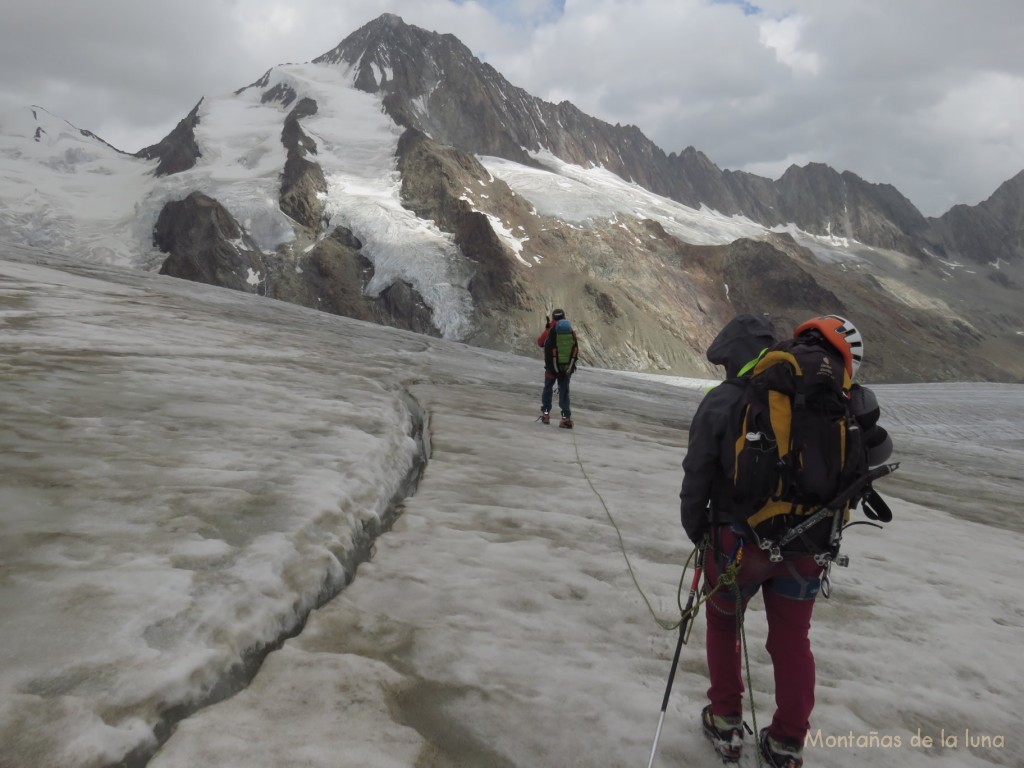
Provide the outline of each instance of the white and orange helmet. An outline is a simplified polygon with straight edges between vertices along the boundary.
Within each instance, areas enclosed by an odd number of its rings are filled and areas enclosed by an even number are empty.
[[[798,337],[810,331],[818,331],[824,339],[840,353],[844,360],[847,373],[852,381],[855,376],[863,359],[863,340],[858,330],[849,320],[837,315],[827,315],[812,318],[797,327],[794,332],[794,337]]]

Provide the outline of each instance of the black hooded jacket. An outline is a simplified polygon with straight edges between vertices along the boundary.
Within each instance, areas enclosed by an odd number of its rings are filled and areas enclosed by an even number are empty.
[[[741,420],[745,389],[740,373],[747,364],[757,359],[761,352],[776,342],[773,326],[766,316],[740,315],[729,322],[716,337],[706,353],[710,362],[724,366],[727,378],[707,394],[698,407],[690,426],[687,451],[682,463],[684,474],[680,495],[682,524],[688,537],[696,543],[707,533],[710,522],[709,512],[718,524],[732,523],[731,476],[733,472],[735,425]]]
[[[740,315],[729,322],[710,345],[707,354],[708,361],[725,366],[727,378],[705,396],[694,415],[689,432],[687,452],[682,463],[684,474],[680,495],[682,524],[689,538],[696,544],[713,524],[743,524],[752,510],[736,510],[731,491],[735,457],[734,439],[742,423],[746,387],[745,380],[761,352],[775,343],[774,329],[766,316]],[[851,410],[863,430],[868,466],[876,466],[888,460],[893,451],[893,444],[886,430],[877,424],[880,411],[874,392],[855,383],[851,390]]]

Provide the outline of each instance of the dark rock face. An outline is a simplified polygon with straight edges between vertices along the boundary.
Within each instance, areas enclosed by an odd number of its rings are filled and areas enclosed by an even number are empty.
[[[297,96],[293,88],[283,84],[279,84],[266,90],[261,97],[261,103],[266,103],[274,101],[280,102],[282,106],[287,107],[295,100]]]
[[[796,223],[801,229],[814,234],[827,234],[855,239],[868,245],[906,252],[916,252],[920,249],[914,243],[927,234],[928,222],[910,202],[891,186],[871,184],[850,172],[838,173],[824,164],[810,164],[802,168],[791,167],[774,185],[778,193],[776,199],[776,220],[767,223],[775,224]]]
[[[812,275],[784,252],[770,242],[741,239],[727,246],[722,266],[722,278],[730,288],[730,299],[735,291],[745,305],[745,311],[753,311],[753,307],[762,307],[762,311],[784,320],[789,319],[795,324],[802,322],[799,318],[825,312],[839,314],[847,311],[842,301],[831,291],[821,286]]]
[[[767,314],[771,316],[779,334],[784,335],[809,318],[821,314],[848,314],[847,306],[828,285],[827,279],[815,269],[817,260],[787,234],[773,236],[771,241],[740,239],[723,246],[687,246],[686,261],[699,265],[707,274],[721,281],[725,293],[724,306],[718,305],[716,311],[722,325],[733,315],[742,313]]]
[[[307,158],[317,154],[317,143],[304,133],[299,122],[301,118],[316,114],[318,108],[315,100],[304,98],[296,104],[285,120],[281,139],[287,151],[287,157],[283,173],[280,195],[280,204],[282,211],[315,234],[319,233],[323,224],[324,202],[327,186],[321,167]]]
[[[285,247],[273,254],[261,253],[219,202],[195,191],[185,199],[168,203],[160,214],[154,232],[154,244],[169,254],[160,269],[160,274],[252,293],[336,314],[435,336],[439,335],[432,322],[431,312],[414,289],[401,281],[389,287],[377,297],[369,297],[363,292],[373,275],[373,265],[360,252],[362,244],[347,228],[337,227],[329,236],[318,241],[308,254],[295,257]]]
[[[397,280],[381,292],[375,304],[376,321],[382,324],[436,337],[441,336],[432,321],[432,314],[420,295],[412,286],[403,280]]]
[[[157,176],[171,175],[194,167],[201,153],[195,138],[194,129],[199,123],[198,111],[202,101],[201,99],[188,115],[160,142],[140,150],[135,156],[145,159],[160,159],[155,172]]]
[[[160,274],[253,293],[258,282],[253,282],[252,274],[264,271],[261,252],[243,234],[236,222],[219,202],[199,192],[194,192],[183,200],[168,203],[160,213],[154,231],[154,244],[162,250],[170,254],[161,267]]]
[[[374,273],[372,265],[360,252],[363,244],[346,228],[338,227],[327,237],[319,241],[311,251],[295,260],[285,258],[273,260],[275,267],[267,278],[267,296],[331,313],[434,336],[439,335],[432,322],[431,312],[417,292],[405,283],[396,283],[374,298],[367,296],[364,291]]]
[[[721,324],[735,313],[770,313],[779,333],[786,336],[798,325],[814,315],[840,314],[853,320],[865,339],[865,360],[858,377],[866,383],[927,380],[1013,380],[1020,377],[1009,358],[1010,367],[996,366],[990,358],[986,339],[999,339],[999,329],[979,322],[968,322],[950,308],[937,313],[934,307],[899,300],[870,272],[833,270],[787,235],[775,235],[768,241],[738,240],[726,246],[686,247],[686,258],[711,275],[720,277],[729,291],[724,314],[718,302],[705,305]],[[920,276],[923,285],[934,279],[922,269]],[[1020,342],[1006,339],[994,343],[1021,346]]]
[[[489,178],[489,174],[475,158],[454,148],[441,146],[418,131],[411,129],[403,134],[398,147],[399,169],[402,176],[402,203],[422,218],[433,220],[440,229],[453,234],[455,242],[473,267],[474,275],[469,284],[469,290],[482,315],[496,315],[524,307],[523,289],[513,263],[484,214],[473,210],[464,197],[463,189],[480,180]],[[518,205],[523,213],[521,200],[516,202],[506,186],[500,183],[491,194],[496,196],[498,204]]]
[[[973,263],[994,265],[1003,262],[1020,265],[1024,260],[1024,170],[999,187],[991,197],[976,206],[957,205],[941,217],[932,220],[940,242],[945,245],[948,255]]]
[[[373,302],[362,290],[373,274],[372,264],[359,252],[363,246],[348,229],[339,227],[320,241],[307,253],[294,258],[285,250],[266,257],[267,271],[265,283],[265,296],[335,314],[373,322],[379,321]]]

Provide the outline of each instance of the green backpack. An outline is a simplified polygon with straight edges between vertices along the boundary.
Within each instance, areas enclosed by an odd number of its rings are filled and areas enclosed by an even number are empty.
[[[574,372],[578,355],[578,345],[576,337],[569,321],[563,318],[557,322],[551,332],[554,337],[554,342],[552,346],[552,355],[554,368],[559,374],[570,375]]]

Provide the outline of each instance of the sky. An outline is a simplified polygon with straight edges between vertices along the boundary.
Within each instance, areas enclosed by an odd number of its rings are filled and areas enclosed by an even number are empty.
[[[383,12],[398,13],[407,23],[454,35],[516,85],[547,101],[569,100],[585,112],[611,123],[634,124],[667,153],[695,146],[720,167],[776,178],[790,165],[823,162],[876,183],[892,183],[926,215],[940,215],[956,203],[977,204],[1024,168],[1024,62],[1018,44],[1024,35],[1024,6],[1016,0],[901,0],[762,0],[393,0],[182,0],[172,6],[134,0],[37,0],[1,0],[0,115],[29,104],[38,105],[132,153],[161,139],[202,97],[227,93],[252,82],[277,63],[310,61]]]
[[[688,544],[678,521],[678,495],[687,425],[707,383],[581,368],[572,379],[573,431],[538,423],[541,361],[478,349],[151,273],[76,262],[25,247],[5,246],[0,256],[0,320],[2,336],[0,415],[0,765],[103,768],[135,749],[151,757],[149,768],[219,765],[255,768],[442,768],[455,765],[544,768],[644,766],[650,755],[673,654]],[[1024,386],[969,383],[875,387],[901,468],[877,484],[895,514],[884,530],[854,526],[842,541],[851,566],[832,570],[832,598],[817,600],[811,634],[819,678],[807,763],[824,768],[986,768],[1024,764],[1020,723],[1024,603],[1019,586],[1024,445]],[[705,698],[704,619],[699,616],[680,659],[653,765],[662,768],[718,764],[698,725]],[[773,686],[761,601],[753,599],[746,623],[754,727],[770,718]],[[159,712],[172,712],[170,739],[153,738]]]

